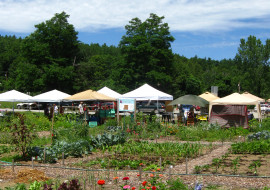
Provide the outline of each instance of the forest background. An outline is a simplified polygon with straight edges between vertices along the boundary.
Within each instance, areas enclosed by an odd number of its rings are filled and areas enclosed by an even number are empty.
[[[175,39],[170,33],[168,24],[163,22],[164,18],[152,13],[146,20],[142,21],[138,18],[134,18],[125,26],[126,32],[117,46],[108,46],[104,44],[86,44],[79,41],[74,26],[68,23],[68,15],[64,12],[55,14],[51,19],[34,26],[36,30],[28,36],[22,39],[15,36],[0,36],[0,92],[15,89],[33,95],[55,89],[72,94],[88,89],[97,90],[106,86],[120,93],[125,93],[146,83],[164,92],[171,94],[176,98],[185,94],[193,94],[198,95],[206,91],[210,91],[212,86],[218,86],[218,95],[222,97],[231,93],[248,91],[253,94],[266,99],[270,98],[270,38],[263,42],[254,36],[250,36],[246,39],[240,39],[238,52],[233,59],[213,60],[209,58],[199,58],[195,56],[189,59],[172,52],[171,44]]]

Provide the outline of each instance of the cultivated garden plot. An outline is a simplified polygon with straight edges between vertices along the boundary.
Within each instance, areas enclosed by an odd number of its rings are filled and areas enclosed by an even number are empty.
[[[200,166],[195,166],[194,168],[194,172],[198,174],[215,174],[232,175],[253,176],[270,176],[270,164],[269,159],[270,161],[270,155],[260,155],[240,154],[226,154],[219,158],[217,158],[213,159],[211,164],[204,165]]]
[[[224,129],[219,126],[206,123],[199,123],[194,126],[175,125],[166,123],[161,123],[157,118],[148,116],[138,115],[139,122],[135,122],[129,117],[124,118],[120,124],[113,120],[108,120],[105,125],[92,128],[80,122],[76,115],[56,116],[52,128],[52,122],[40,114],[25,113],[16,115],[1,122],[0,127],[0,157],[1,163],[11,165],[13,160],[18,164],[26,164],[30,166],[25,169],[21,166],[16,166],[13,173],[10,166],[1,167],[2,176],[14,176],[0,183],[0,189],[9,184],[14,184],[20,170],[26,174],[28,169],[35,165],[34,169],[44,172],[45,176],[54,182],[53,189],[60,187],[64,181],[68,180],[66,185],[76,186],[80,184],[80,189],[117,189],[130,188],[143,189],[147,187],[161,189],[194,189],[198,176],[183,176],[185,164],[188,159],[188,173],[219,174],[251,175],[255,176],[270,175],[267,171],[261,168],[268,167],[269,154],[268,137],[269,123],[267,118],[261,123],[253,121],[248,129],[238,128]],[[257,179],[253,182],[249,179],[207,176],[201,176],[205,189],[228,189],[232,186],[245,189],[257,187],[262,189],[270,183],[267,179]],[[222,149],[223,144],[229,147],[233,143],[230,151],[226,154],[215,154],[216,150]],[[33,185],[34,181],[24,182]],[[197,161],[201,159],[207,164]],[[31,170],[27,173],[36,173]],[[126,176],[129,180],[123,180]],[[145,186],[141,184],[146,181]],[[75,169],[65,169],[66,167]],[[35,186],[42,185],[36,183]]]

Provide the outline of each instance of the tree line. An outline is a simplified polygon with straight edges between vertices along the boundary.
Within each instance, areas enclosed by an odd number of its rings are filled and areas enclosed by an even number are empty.
[[[186,94],[194,94],[198,95],[206,91],[210,91],[211,86],[218,86],[220,97],[239,91],[247,91],[255,95],[265,98],[270,98],[270,72],[269,68],[270,48],[270,38],[263,42],[254,36],[250,36],[246,39],[240,39],[238,51],[234,59],[224,59],[220,61],[195,56],[189,59],[172,52],[171,45],[175,38],[170,34],[168,23],[162,22],[164,18],[152,13],[145,21],[135,18],[130,21],[125,27],[126,33],[120,41],[118,46],[112,46],[96,44],[86,44],[78,40],[78,33],[72,24],[68,23],[68,15],[63,12],[54,15],[51,19],[36,25],[36,30],[28,36],[22,39],[15,36],[0,36],[0,92],[14,89],[24,92],[29,92],[34,95],[55,89],[72,94],[88,89],[97,90],[106,86],[120,93],[125,93],[146,83],[164,92],[171,94],[176,98]]]

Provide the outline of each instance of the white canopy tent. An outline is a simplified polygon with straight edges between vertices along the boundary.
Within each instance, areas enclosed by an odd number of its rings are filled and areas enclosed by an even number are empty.
[[[0,94],[0,101],[5,102],[26,102],[31,101],[31,96],[15,90],[10,90],[12,91],[8,91]]]
[[[65,98],[69,97],[70,95],[66,93],[59,91],[55,89],[56,90],[52,90],[35,96],[30,99],[34,102],[60,102]]]
[[[165,93],[156,89],[151,86],[147,84],[144,84],[144,85],[138,88],[119,97],[120,98],[130,98],[138,100],[136,101],[151,100],[173,100],[173,96]]]
[[[117,92],[112,90],[109,88],[105,86],[106,87],[104,87],[101,89],[97,91],[97,92],[101,93],[110,97],[116,98],[116,99],[120,97],[122,95],[118,93]]]
[[[8,91],[0,94],[0,101],[5,102],[13,102],[13,114],[14,112],[14,102],[27,102],[31,101],[31,96],[15,90],[10,90],[12,91]]]

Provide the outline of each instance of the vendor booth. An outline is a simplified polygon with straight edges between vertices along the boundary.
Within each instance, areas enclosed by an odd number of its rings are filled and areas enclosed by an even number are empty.
[[[217,99],[210,102],[209,111],[209,122],[213,124],[218,124],[223,127],[233,127],[242,126],[246,128],[248,127],[247,105],[254,105],[257,107],[258,113],[259,118],[261,118],[261,115],[259,107],[259,101],[246,97],[238,93],[234,93],[232,94],[227,96],[223,98]]]
[[[91,90],[87,90],[82,92],[81,92],[68,97],[64,99],[64,101],[81,102],[85,103],[86,102],[94,101],[103,102],[112,102],[116,101],[116,99],[112,97],[110,97],[104,94],[100,93],[96,91]],[[114,116],[115,118],[115,110],[110,110],[112,109],[108,110],[104,110],[106,111],[100,110],[95,110],[95,114],[90,116],[88,111],[85,111],[84,116],[83,116],[85,121],[86,119],[90,126],[94,126],[91,124],[95,123],[95,125],[98,123],[103,123],[105,119],[105,118]],[[94,120],[95,118],[95,122]]]

